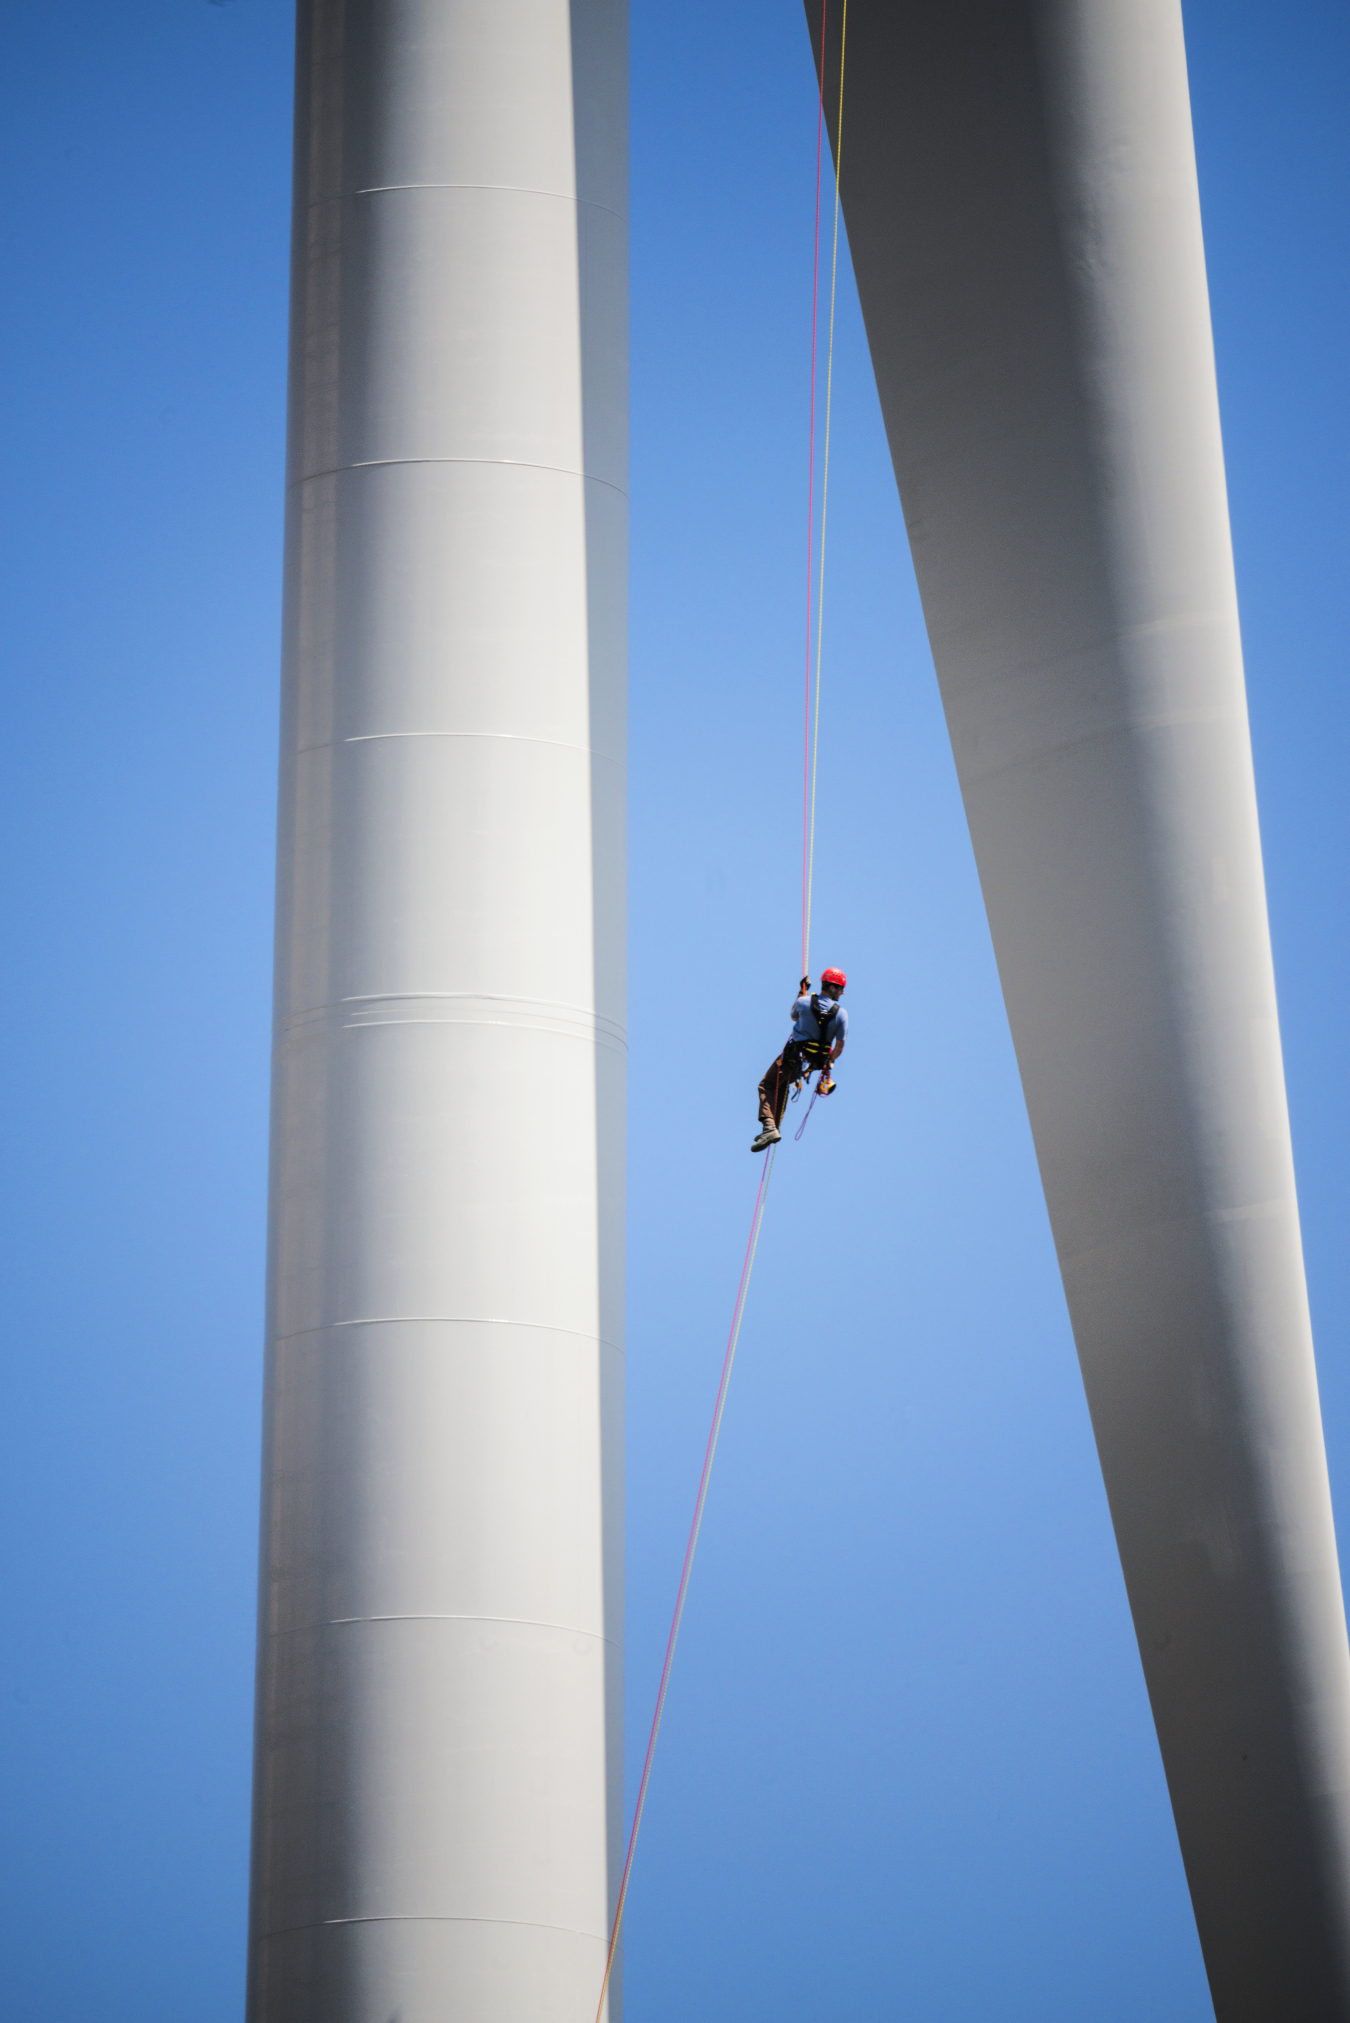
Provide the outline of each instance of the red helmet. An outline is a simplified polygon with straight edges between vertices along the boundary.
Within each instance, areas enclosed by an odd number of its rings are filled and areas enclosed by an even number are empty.
[[[822,985],[833,984],[843,989],[846,985],[846,976],[842,970],[835,968],[827,968],[822,972],[821,981]]]

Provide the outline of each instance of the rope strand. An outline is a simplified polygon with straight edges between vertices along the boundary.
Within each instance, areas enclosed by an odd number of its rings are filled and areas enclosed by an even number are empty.
[[[809,975],[809,948],[814,856],[816,790],[818,762],[829,465],[832,409],[832,378],[836,307],[843,133],[844,85],[848,0],[844,0],[841,34],[838,106],[835,143],[835,180],[829,328],[827,354],[824,444],[822,466],[822,491],[816,617],[815,686],[813,718],[808,737],[810,789],[806,820],[806,877],[803,942],[803,975]],[[823,105],[826,48],[822,23],[821,72]]]
[[[820,205],[824,110],[824,81],[828,0],[822,0],[820,103],[818,113],[812,316],[812,347],[808,495],[806,722],[803,788],[803,891],[802,974],[809,974],[809,942],[813,874],[830,435],[838,255],[843,121],[844,53],[847,25],[847,0],[841,27],[839,102],[835,147],[835,181],[818,576],[813,567],[816,369],[819,299]],[[761,1174],[669,1634],[612,1923],[595,2023],[602,2023],[625,1908],[636,1847],[701,1525],[776,1152],[770,1145]],[[812,594],[816,581],[814,648],[814,708],[812,693]]]
[[[808,537],[806,565],[806,642],[803,795],[802,922],[802,974],[807,974],[809,930],[808,926],[810,873],[809,857],[810,813],[810,776],[814,565],[813,548],[815,514],[814,463],[817,361],[820,230],[824,97],[823,86],[818,96],[815,205],[813,244],[812,318],[808,466]],[[824,52],[828,0],[822,0],[821,47]]]
[[[617,1900],[595,2023],[601,2023],[625,1906],[638,1832],[643,1814],[654,1753],[664,1709],[673,1658],[679,1633],[735,1354],[773,1165],[774,1151],[770,1146],[761,1175],[702,1470],[668,1640]]]

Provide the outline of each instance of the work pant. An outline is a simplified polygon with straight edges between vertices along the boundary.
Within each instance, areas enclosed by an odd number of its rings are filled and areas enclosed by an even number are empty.
[[[759,1113],[762,1122],[781,1126],[782,1116],[793,1084],[811,1071],[812,1064],[807,1061],[804,1048],[798,1042],[790,1041],[781,1054],[769,1067],[759,1085]]]

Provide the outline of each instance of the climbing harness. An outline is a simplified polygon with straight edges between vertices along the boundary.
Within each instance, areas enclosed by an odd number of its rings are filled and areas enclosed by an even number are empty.
[[[813,872],[830,437],[843,133],[843,99],[848,0],[843,0],[835,155],[834,204],[818,559],[813,552],[817,337],[819,322],[820,206],[828,0],[822,0],[820,53],[821,85],[818,104],[812,320],[807,577],[807,635],[803,834],[802,973],[809,978],[809,949]],[[657,1742],[700,1529],[775,1156],[776,1141],[769,1144],[759,1183],[666,1649],[611,1928],[596,2018],[602,2023]],[[811,1060],[806,1079],[818,1068],[817,1084],[796,1135],[799,1140],[818,1097],[833,1092],[829,1069],[836,1004],[816,994],[811,995],[821,1038],[804,1044]],[[837,971],[823,980],[845,981]],[[814,697],[813,692],[813,616],[814,620]]]
[[[813,993],[811,997],[811,1008],[816,1018],[819,1037],[815,1040],[790,1041],[784,1057],[792,1050],[794,1057],[793,1086],[790,1101],[797,1103],[813,1074],[817,1074],[817,1082],[804,1116],[794,1136],[794,1142],[800,1141],[817,1098],[832,1095],[836,1086],[830,1073],[837,1003]]]
[[[818,1065],[827,1066],[834,1041],[834,1028],[836,1023],[838,1008],[837,1002],[812,992],[811,999],[811,1010],[817,1021],[819,1038],[801,1043],[804,1054],[812,1066]]]
[[[794,1050],[797,1070],[790,1100],[796,1103],[813,1074],[819,1071],[817,1085],[806,1114],[808,1118],[817,1096],[832,1094],[836,1085],[829,1073],[835,1036],[834,1031],[838,1009],[836,1002],[812,992],[810,1001],[812,1012],[817,1021],[818,1037],[814,1040],[791,1041],[788,1046]],[[805,1118],[794,1139],[799,1140],[805,1127]]]

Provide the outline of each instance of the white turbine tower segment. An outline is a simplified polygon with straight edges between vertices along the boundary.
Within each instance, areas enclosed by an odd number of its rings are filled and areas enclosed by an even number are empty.
[[[848,0],[841,192],[868,337],[1218,2023],[1342,2023],[1350,2014],[1350,1670],[1304,1279],[1251,758],[1179,0]],[[832,0],[824,106],[835,124],[843,6]]]
[[[600,1984],[621,1842],[622,1297],[625,963],[626,9],[614,0],[301,0],[299,14],[266,1440],[249,2019],[266,2023],[590,2023]]]

